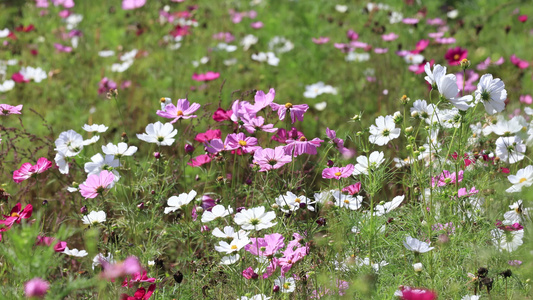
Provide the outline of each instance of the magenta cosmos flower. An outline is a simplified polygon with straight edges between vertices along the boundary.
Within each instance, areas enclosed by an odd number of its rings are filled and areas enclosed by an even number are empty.
[[[102,170],[99,174],[92,174],[88,176],[87,180],[83,183],[79,185],[81,195],[87,199],[90,198],[95,198],[103,193],[106,189],[112,187],[113,183],[115,177],[113,173],[106,170]]]
[[[52,166],[52,162],[47,159],[48,158],[40,157],[35,165],[31,165],[29,162],[22,164],[20,168],[13,173],[13,179],[17,184],[31,177],[36,174],[42,173],[48,169]]]
[[[198,116],[192,114],[200,108],[200,104],[194,103],[191,105],[187,99],[178,99],[176,107],[172,103],[165,106],[165,110],[158,110],[157,115],[165,118],[174,119],[169,123],[175,123],[177,120],[182,119],[196,118]]]
[[[23,106],[23,105],[12,106],[7,104],[0,104],[0,115],[6,115],[17,114],[21,114],[21,110]]]
[[[449,65],[459,65],[461,61],[462,60],[467,58],[468,52],[467,50],[460,47],[455,47],[457,48],[452,48],[448,50],[444,57],[444,58],[448,61]]]
[[[286,164],[291,162],[292,160],[291,156],[286,154],[283,146],[279,146],[274,149],[266,148],[261,148],[256,150],[254,154],[253,163],[257,164],[260,168],[259,172],[269,171],[270,170],[279,168]]]
[[[274,111],[278,111],[279,120],[284,120],[287,112],[289,110],[292,122],[293,123],[295,123],[295,119],[298,119],[299,121],[303,121],[303,116],[309,107],[307,104],[297,105],[292,105],[294,104],[288,102],[284,105],[277,104],[275,103],[271,103],[270,105],[273,110]]]
[[[242,149],[245,153],[249,153],[254,152],[257,148],[258,150],[259,146],[257,146],[257,139],[253,137],[246,137],[244,133],[240,133],[236,134],[232,134],[228,135],[225,141],[225,149],[228,150]]]
[[[23,209],[21,209],[21,203],[17,203],[17,205],[13,207],[10,213],[10,215],[5,215],[3,216],[7,219],[3,220],[0,220],[0,224],[2,224],[9,228],[15,223],[20,223],[22,219],[27,219],[31,217],[33,209],[33,205],[29,204]]]
[[[46,281],[40,278],[36,277],[25,283],[24,287],[25,295],[28,298],[36,297],[37,298],[43,298],[47,292],[49,288],[49,283]]]
[[[211,81],[216,79],[220,77],[220,73],[216,72],[209,71],[203,74],[199,74],[195,73],[192,75],[192,79],[196,81]]]
[[[322,175],[323,178],[328,179],[334,178],[338,180],[340,180],[340,178],[346,178],[352,175],[352,174],[354,170],[354,165],[350,164],[346,165],[348,166],[342,167],[337,167],[327,168],[323,170]]]
[[[313,155],[317,155],[317,149],[324,141],[317,138],[312,139],[314,140],[309,141],[303,136],[296,140],[290,139],[286,141],[287,145],[284,147],[285,153],[289,155],[298,156],[305,153]]]

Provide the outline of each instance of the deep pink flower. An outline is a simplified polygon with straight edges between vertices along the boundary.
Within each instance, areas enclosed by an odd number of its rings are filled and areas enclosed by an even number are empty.
[[[505,225],[499,220],[498,219],[495,225],[500,229],[506,231],[514,231],[523,230],[523,226],[522,225],[518,223],[514,223],[511,225]]]
[[[103,268],[103,271],[100,276],[103,278],[111,280],[129,275],[140,272],[143,270],[136,256],[130,256],[123,261],[118,263],[112,264],[103,259],[99,260]]]
[[[389,34],[385,34],[381,36],[384,41],[392,41],[398,38],[399,36],[397,34],[393,33],[387,33]]]
[[[0,220],[0,224],[2,224],[8,228],[9,228],[15,223],[20,224],[21,220],[30,218],[32,214],[33,208],[32,204],[28,204],[25,208],[21,210],[21,203],[17,203],[12,209],[9,215],[4,215],[5,220]]]
[[[23,106],[23,105],[12,106],[7,104],[0,104],[0,116],[3,115],[8,116],[6,115],[15,114],[21,114],[21,110]]]
[[[64,241],[62,241],[58,242],[54,247],[54,251],[57,253],[60,253],[64,251],[66,249],[67,245],[68,244]]]
[[[277,141],[281,143],[285,143],[286,145],[287,140],[290,139],[296,140],[305,135],[294,127],[293,126],[289,132],[282,128],[278,129],[276,135],[272,136],[272,138],[270,139]]]
[[[143,287],[138,288],[136,292],[135,292],[133,296],[130,296],[126,294],[121,294],[121,296],[120,300],[145,300],[149,299],[154,292],[156,288],[156,284],[153,284],[149,286],[148,291]]]
[[[312,38],[313,43],[318,44],[324,44],[328,42],[329,42],[330,38],[328,37],[320,37],[318,38]]]
[[[250,153],[255,151],[256,149],[260,148],[257,144],[257,139],[253,137],[246,137],[244,133],[238,133],[236,134],[229,134],[226,139],[225,142],[226,150],[230,150],[241,149],[246,153]]]
[[[174,119],[169,123],[175,123],[177,120],[182,119],[196,118],[198,116],[192,114],[199,109],[201,105],[197,103],[193,103],[192,106],[187,99],[178,99],[176,107],[172,103],[165,106],[165,110],[158,110],[157,115],[165,118]]]
[[[195,73],[192,75],[192,79],[196,81],[211,81],[216,79],[220,77],[220,73],[216,72],[209,71],[203,74],[199,74]]]
[[[402,291],[402,296],[401,300],[433,300],[437,299],[437,294],[433,291],[425,289],[419,289],[417,288],[413,289],[408,287],[404,287]]]
[[[254,272],[253,268],[251,267],[246,268],[248,269],[243,270],[242,275],[247,279],[256,279],[258,278],[258,274]]]
[[[129,287],[133,286],[133,283],[141,282],[145,282],[154,283],[156,279],[154,278],[149,278],[147,275],[147,271],[145,270],[140,271],[142,272],[136,272],[132,274],[131,273],[131,278],[125,278],[122,284],[122,287]]]
[[[416,54],[420,53],[427,48],[430,42],[431,41],[427,39],[423,39],[419,41],[418,41],[416,45],[414,50],[413,50],[410,52]]]
[[[215,112],[214,112],[212,117],[214,121],[218,122],[222,122],[226,120],[231,120],[231,116],[233,113],[231,109],[227,111],[219,107]]]
[[[461,61],[462,60],[467,58],[468,52],[467,50],[460,47],[455,47],[457,48],[452,48],[448,50],[444,57],[448,62],[449,65],[459,65]]]
[[[269,235],[265,235],[264,238],[251,238],[252,243],[245,246],[245,250],[256,256],[261,256],[270,257],[277,253],[282,248],[285,246],[284,241],[284,237],[278,233],[274,233]]]
[[[88,176],[87,180],[83,183],[79,185],[79,189],[82,196],[86,199],[91,198],[95,198],[103,193],[105,189],[110,188],[113,184],[115,176],[112,172],[106,170],[102,170],[99,174],[92,174]]]
[[[104,94],[108,92],[117,88],[117,84],[112,80],[111,80],[106,77],[104,77],[99,83],[98,94]]]
[[[36,277],[29,281],[24,284],[25,297],[30,298],[35,297],[38,298],[44,298],[50,286],[48,282],[40,278]]]
[[[354,41],[358,39],[359,37],[359,35],[354,31],[350,29],[350,30],[347,31],[347,37],[350,41]]]
[[[287,111],[289,111],[293,125],[295,123],[295,119],[298,119],[299,121],[303,121],[303,117],[305,112],[306,112],[309,107],[307,104],[297,105],[292,105],[294,104],[288,102],[284,105],[280,105],[275,103],[271,103],[270,105],[273,110],[274,111],[278,111],[279,120],[284,120],[286,115]]]
[[[20,72],[17,72],[12,75],[11,79],[17,83],[26,83],[30,81],[30,80],[25,78]]]
[[[190,166],[194,167],[201,166],[207,163],[211,162],[211,157],[208,155],[207,154],[203,154],[191,159],[191,162],[187,163]]]
[[[279,146],[274,149],[266,148],[260,148],[256,150],[254,154],[253,163],[259,165],[260,169],[259,171],[262,172],[280,168],[284,165],[291,162],[292,160],[291,156],[286,154],[283,146]]]
[[[326,179],[329,179],[334,178],[338,180],[340,180],[340,178],[346,178],[352,175],[352,174],[354,170],[354,165],[350,164],[346,165],[348,166],[343,167],[339,167],[325,168],[322,173],[322,177]]]
[[[432,178],[432,186],[435,187],[435,185],[440,186],[438,187],[444,186],[448,184],[455,184],[457,180],[456,172],[451,173],[447,170],[443,170],[443,171],[439,176]],[[458,182],[461,182],[463,179],[463,175],[464,171],[460,169],[458,178]]]
[[[518,15],[518,20],[523,23],[527,21],[528,20],[528,16],[526,15],[520,15],[519,17]]]
[[[298,156],[305,153],[313,155],[317,155],[317,149],[324,141],[318,138],[314,138],[313,140],[309,141],[303,136],[296,140],[291,139],[287,140],[287,144],[285,147],[285,153],[289,155]]]
[[[529,67],[529,62],[520,59],[513,54],[510,58],[511,63],[512,63],[520,69],[524,69]]]
[[[342,189],[342,192],[347,192],[351,195],[353,195],[357,193],[361,190],[361,182],[358,182],[358,183],[348,186]]]
[[[213,130],[208,130],[204,133],[197,134],[195,138],[195,140],[202,143],[215,139],[220,139],[221,137],[221,130],[217,129]]]
[[[32,166],[29,162],[22,164],[21,167],[13,172],[13,179],[17,184],[37,174],[42,173],[48,169],[52,166],[52,162],[45,158],[46,157],[42,157],[38,159],[36,164]]]

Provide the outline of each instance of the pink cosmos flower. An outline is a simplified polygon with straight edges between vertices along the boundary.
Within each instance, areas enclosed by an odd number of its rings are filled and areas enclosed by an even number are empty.
[[[259,21],[258,22],[254,22],[250,24],[251,27],[255,29],[259,29],[263,27],[264,26],[263,22]]]
[[[65,8],[71,8],[75,6],[74,0],[52,0],[52,4],[53,2],[54,6],[58,6],[60,5],[64,7]]]
[[[275,132],[279,129],[272,127],[275,125],[271,124],[268,124],[264,125],[264,118],[261,116],[253,117],[249,115],[247,115],[242,118],[243,124],[242,126],[250,133],[254,133],[256,130],[260,130],[266,132]]]
[[[226,150],[226,146],[222,140],[218,138],[204,143],[205,150],[210,153],[213,154],[218,154],[218,153],[223,151]]]
[[[518,20],[523,23],[527,21],[528,20],[528,16],[526,15],[520,15],[519,17],[518,15]]]
[[[256,114],[261,110],[266,107],[270,106],[273,102],[275,97],[275,91],[272,87],[266,95],[262,90],[257,91],[255,96],[254,97],[254,103],[251,107],[246,109],[247,112],[250,113]],[[248,102],[244,102],[245,104]]]
[[[208,155],[207,154],[203,154],[191,159],[191,162],[187,163],[190,166],[194,167],[201,166],[207,163],[211,162],[211,157]]]
[[[138,259],[134,256],[130,256],[123,261],[118,263],[112,264],[103,259],[99,260],[103,268],[103,271],[100,276],[103,278],[110,280],[141,272],[143,270],[140,264]]]
[[[410,25],[418,24],[419,22],[419,20],[415,18],[404,18],[402,21],[402,23]]]
[[[165,106],[165,110],[158,110],[157,115],[165,118],[174,119],[169,123],[175,123],[177,120],[182,119],[196,118],[197,116],[191,114],[200,109],[201,105],[197,103],[193,103],[192,106],[187,99],[178,99],[176,107],[172,103]]]
[[[313,43],[318,44],[324,44],[329,42],[330,38],[328,37],[321,37],[317,38],[312,38]]]
[[[68,9],[64,9],[66,10],[63,10],[58,13],[59,17],[64,19],[68,18],[71,14],[71,10],[70,12]],[[69,47],[69,48],[73,49],[70,47]]]
[[[426,39],[421,39],[423,40],[418,41],[416,45],[414,50],[413,50],[410,52],[414,54],[418,54],[420,53],[427,48],[430,42],[430,40]]]
[[[50,237],[41,236],[37,236],[36,246],[37,244],[37,246],[41,245],[50,246],[54,243],[56,243],[54,246],[54,251],[59,253],[64,251],[67,245],[67,243],[63,241],[56,242],[57,240],[56,238]]]
[[[452,48],[448,50],[444,57],[447,61],[448,61],[449,65],[459,65],[462,59],[466,59],[468,54],[467,50],[460,47],[455,47],[457,48]]]
[[[196,81],[211,81],[216,79],[220,77],[220,73],[216,72],[209,71],[203,74],[199,74],[195,73],[192,75],[192,79]]]
[[[98,174],[92,174],[88,176],[87,180],[83,183],[79,185],[79,189],[82,196],[86,199],[91,198],[95,198],[103,193],[105,189],[110,188],[113,184],[115,177],[113,173],[107,170],[103,170]]]
[[[354,31],[350,29],[350,30],[347,31],[347,37],[350,41],[354,41],[358,39],[359,37],[359,35]]]
[[[342,192],[347,192],[351,195],[357,194],[361,189],[361,182],[358,182],[358,183],[348,186],[342,189]]]
[[[463,197],[464,196],[469,197],[478,193],[480,191],[473,187],[468,192],[466,188],[462,188],[458,190],[458,195],[459,197]]]
[[[21,220],[30,218],[32,214],[33,208],[32,204],[28,204],[25,208],[21,210],[21,203],[17,203],[12,209],[10,213],[10,215],[4,215],[5,220],[0,220],[0,224],[2,224],[8,228],[9,228],[15,223],[20,224]]]
[[[529,67],[529,62],[520,59],[513,54],[510,58],[511,63],[512,63],[520,69],[524,69]]]
[[[145,270],[140,271],[142,272],[136,272],[131,275],[131,278],[125,278],[122,284],[122,287],[129,287],[133,286],[133,283],[144,282],[154,283],[156,279],[154,278],[149,278],[147,275],[147,271]]]
[[[352,174],[354,170],[354,165],[350,164],[346,165],[348,166],[342,167],[337,167],[327,168],[323,170],[322,175],[323,178],[328,179],[334,178],[338,180],[340,180],[340,178],[346,178],[352,175]]]
[[[213,130],[208,130],[204,133],[197,134],[195,138],[195,140],[199,142],[204,143],[211,140],[219,138],[218,139],[222,138],[221,137],[221,130],[217,129]]]
[[[309,141],[303,136],[296,140],[291,139],[287,140],[287,144],[285,147],[285,153],[289,155],[298,156],[305,153],[312,155],[317,155],[317,149],[324,141],[318,138],[314,138],[313,140]]]
[[[439,176],[432,178],[432,187],[435,187],[436,184],[439,187],[444,186],[448,184],[455,184],[457,180],[460,182],[463,180],[463,175],[464,171],[460,169],[458,179],[457,178],[456,172],[451,173],[447,170],[443,170],[443,171]]]
[[[8,116],[6,115],[15,114],[21,114],[21,110],[23,106],[23,105],[12,106],[7,104],[0,104],[0,116],[3,115]]]
[[[112,80],[111,80],[106,77],[103,77],[99,83],[98,94],[104,94],[108,92],[117,88],[117,83]]]
[[[67,53],[72,52],[73,48],[69,46],[65,46],[61,44],[57,43],[54,43],[54,45],[55,49],[59,52],[65,52]]]
[[[130,296],[126,294],[121,294],[120,300],[145,300],[149,299],[154,292],[156,288],[156,284],[151,284],[148,289],[148,291],[143,287],[138,288],[136,292],[135,292],[133,296]]]
[[[408,287],[404,287],[401,291],[401,299],[404,300],[433,300],[437,299],[437,294],[433,291],[425,289],[412,288]]]
[[[428,35],[429,37],[434,39],[441,38],[444,36],[444,32],[436,32],[432,33],[428,33]]]
[[[36,2],[36,7],[39,8],[45,8],[49,7],[49,5],[48,0],[35,0]]]
[[[303,117],[305,112],[306,112],[309,107],[307,104],[297,105],[292,105],[294,104],[288,102],[284,105],[280,105],[275,103],[271,103],[270,105],[273,110],[274,111],[278,111],[279,120],[284,120],[287,112],[288,110],[290,113],[291,119],[293,124],[295,123],[295,119],[298,119],[299,121],[303,121]]]
[[[245,250],[256,256],[261,256],[270,257],[277,253],[282,248],[285,246],[284,241],[284,237],[278,233],[274,233],[269,235],[265,235],[264,238],[251,238],[252,243],[245,246]]]
[[[389,34],[385,34],[381,36],[384,41],[392,41],[398,38],[399,36],[397,34],[393,33],[387,33]]]
[[[216,40],[222,40],[227,43],[229,43],[235,40],[235,37],[229,32],[220,32],[213,35],[212,38]]]
[[[383,54],[388,52],[388,48],[374,48],[374,52],[378,54]]]
[[[430,25],[441,26],[445,24],[445,23],[442,19],[438,18],[433,18],[435,19],[427,19],[426,22],[429,26]]]
[[[533,103],[533,97],[531,95],[527,94],[528,95],[520,95],[519,99],[521,103],[523,103],[529,105]]]
[[[34,298],[32,297],[40,298],[44,298],[50,286],[48,282],[40,278],[36,277],[29,281],[24,284],[25,297],[30,298]]]
[[[36,174],[42,173],[48,169],[52,166],[52,162],[45,158],[46,157],[42,157],[38,159],[36,164],[32,166],[29,162],[22,164],[20,168],[14,171],[13,175],[13,179],[17,184],[31,177]]]
[[[280,168],[284,165],[291,162],[292,160],[291,156],[286,154],[283,146],[279,146],[274,149],[266,148],[260,148],[255,151],[253,159],[253,163],[257,164],[260,168],[259,172],[262,172]]]
[[[242,275],[247,279],[256,279],[258,278],[258,274],[254,272],[253,268],[251,267],[246,268],[248,269],[243,270]]]
[[[131,10],[136,9],[142,7],[146,4],[146,0],[123,0],[122,3],[122,9],[127,10]]]
[[[452,37],[443,37],[439,38],[436,38],[435,41],[440,44],[452,44],[456,43],[456,39]]]
[[[466,81],[464,81],[464,93],[466,94],[471,93],[477,89],[477,85],[476,83],[479,78],[479,74],[472,70],[467,70],[466,73]],[[458,85],[460,91],[463,90],[463,72],[459,72],[455,74]],[[461,94],[459,91],[458,95],[460,98]]]
[[[241,149],[246,153],[250,153],[255,151],[256,149],[260,148],[257,144],[257,139],[253,137],[246,137],[244,133],[238,133],[236,134],[229,134],[226,139],[225,142],[226,150],[230,150]]]

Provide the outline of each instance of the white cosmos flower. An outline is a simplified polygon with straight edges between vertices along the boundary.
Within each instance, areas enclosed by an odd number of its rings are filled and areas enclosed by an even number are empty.
[[[521,191],[523,187],[528,187],[532,185],[533,183],[533,166],[530,165],[522,169],[518,170],[516,175],[510,175],[507,177],[509,181],[514,185],[512,186],[505,191],[509,193],[517,192]]]
[[[277,224],[272,222],[276,216],[274,212],[270,211],[265,213],[265,207],[261,206],[248,209],[244,209],[235,215],[234,219],[235,223],[241,226],[245,230],[256,230],[256,231],[272,227]]]
[[[522,200],[519,200],[508,207],[513,210],[507,211],[504,215],[505,220],[508,220],[511,224],[516,223],[520,223],[524,222],[529,219],[529,214],[531,210],[531,208],[530,207],[524,208],[523,205]]]
[[[405,195],[400,195],[402,196],[397,196],[393,198],[394,199],[389,202],[387,202],[382,205],[376,205],[374,209],[374,215],[379,216],[381,216],[388,213],[398,207],[403,201],[405,197]]]
[[[337,190],[336,190],[332,192],[332,195],[335,200],[334,204],[339,207],[342,208],[347,208],[351,210],[356,210],[360,208],[363,201],[363,197],[358,195],[359,196],[353,196],[344,194]]]
[[[162,111],[166,111],[166,107],[167,105],[172,103],[172,99],[167,97],[164,97],[160,98],[161,109]]]
[[[268,45],[269,49],[269,50],[273,51],[277,53],[284,53],[290,51],[294,48],[294,44],[290,41],[283,37],[275,36],[270,41]]]
[[[338,4],[336,5],[335,6],[335,10],[340,13],[344,13],[348,10],[348,6],[346,5],[342,5]]]
[[[7,28],[3,28],[5,29],[0,30],[0,38],[4,38],[8,36],[10,32],[11,31]]]
[[[517,250],[523,243],[524,229],[513,231],[505,231],[501,229],[497,228],[491,231],[492,239],[495,246],[497,246],[501,253],[504,250],[510,252]]]
[[[79,257],[84,257],[88,255],[87,251],[83,250],[74,249],[70,249],[67,247],[65,247],[64,251],[61,253],[63,253],[70,256]]]
[[[399,137],[401,130],[400,128],[395,128],[395,124],[394,121],[393,116],[388,115],[384,117],[380,115],[375,121],[376,125],[370,125],[370,132],[371,134],[369,138],[370,142],[377,145],[382,146],[386,144],[393,139]]]
[[[161,146],[169,146],[173,144],[175,140],[173,137],[177,134],[177,129],[174,129],[172,123],[166,123],[164,124],[159,121],[155,123],[151,123],[146,126],[146,133],[140,134],[136,134],[139,139],[149,143],[154,143]]]
[[[487,113],[491,115],[504,110],[505,106],[504,102],[507,97],[507,92],[505,89],[505,84],[499,78],[493,79],[492,74],[484,74],[480,79],[475,92],[475,96],[476,102],[481,101],[484,105]]]
[[[384,158],[384,154],[383,152],[373,151],[368,157],[363,155],[357,157],[357,162],[358,162],[355,166],[354,170],[353,175],[357,175],[362,174],[368,175],[368,171],[371,170],[375,170],[385,161]]]
[[[368,61],[370,58],[370,54],[367,52],[363,53],[359,53],[352,51],[347,54],[345,58],[345,61],[352,61],[361,62]]]
[[[421,64],[424,60],[424,56],[420,54],[407,53],[404,57],[405,62],[412,65],[417,65]]]
[[[251,56],[252,60],[258,61],[261,62],[267,62],[269,65],[276,66],[278,65],[280,60],[275,56],[276,55],[272,52],[263,53],[265,52],[260,52],[257,54],[252,54]]]
[[[101,50],[103,51],[99,51],[98,54],[101,57],[109,57],[114,55],[116,53],[112,50]]]
[[[250,47],[258,42],[258,38],[252,34],[248,34],[242,39],[241,44],[243,46],[243,50],[246,51],[247,51]]]
[[[102,124],[103,125],[96,124],[90,125],[86,124],[81,128],[84,130],[88,132],[97,132],[102,133],[106,131],[107,131],[108,127]]]
[[[91,225],[105,222],[106,220],[106,213],[103,211],[91,211],[90,213],[82,218],[83,224],[87,225]]]
[[[251,242],[251,241],[246,235],[245,237],[239,238],[234,238],[229,244],[225,241],[220,241],[218,245],[219,246],[215,246],[215,250],[219,252],[223,252],[227,254],[234,253],[232,252],[237,252],[245,246]]]
[[[417,118],[417,117],[423,119],[426,123],[431,124],[433,119],[436,121],[437,118],[435,113],[436,109],[435,105],[433,104],[427,104],[426,100],[417,99],[413,104],[413,108],[412,106],[410,110],[412,117]]]
[[[225,265],[230,265],[235,263],[239,261],[240,257],[239,253],[234,255],[230,256],[225,256],[221,258],[221,260],[220,264]]]
[[[466,295],[462,298],[460,299],[462,300],[479,300],[481,296],[477,295]]]
[[[205,210],[200,221],[204,223],[212,221],[218,218],[222,218],[229,215],[233,213],[233,209],[230,207],[226,208],[222,205],[216,205],[209,211]]]
[[[425,253],[430,251],[435,248],[434,247],[430,247],[430,243],[426,243],[419,240],[410,236],[407,236],[405,241],[403,243],[406,248],[411,251],[419,253]]]
[[[367,266],[371,266],[374,270],[375,272],[379,272],[380,269],[385,266],[388,265],[388,262],[384,261],[382,261],[378,263],[370,263],[370,259],[367,257],[363,258],[365,259],[360,258],[356,258],[355,261],[358,266],[361,267],[366,265]]]
[[[122,63],[115,63],[111,65],[111,71],[113,72],[117,72],[121,73],[125,71],[133,64],[133,60],[129,60]]]
[[[136,49],[134,49],[128,52],[123,53],[120,58],[121,61],[129,61],[133,60],[136,56],[138,52],[138,50]]]
[[[109,155],[113,155],[118,158],[122,157],[123,156],[132,156],[139,149],[135,146],[129,146],[125,143],[122,142],[117,145],[110,143],[109,142],[106,146],[102,146],[102,150],[104,154]]]
[[[495,152],[496,156],[500,158],[501,161],[513,164],[524,159],[525,155],[524,154],[526,150],[526,145],[522,143],[522,140],[517,136],[512,137],[499,137],[496,141],[496,147]]]
[[[230,226],[226,226],[225,225],[223,233],[219,228],[215,228],[212,232],[212,234],[216,237],[228,239],[241,238],[248,236],[251,233],[241,229],[237,233],[234,228]]]
[[[115,176],[115,183],[121,178],[116,168],[120,167],[121,165],[118,159],[117,159],[112,155],[106,155],[105,158],[102,154],[98,153],[91,157],[91,161],[84,164],[84,170],[89,174],[99,174],[101,171],[106,170],[111,171]]]
[[[99,253],[93,258],[92,269],[94,270],[95,267],[99,265],[101,265],[101,261],[105,261],[109,263],[109,264],[113,264],[117,262],[113,259],[113,256],[110,252],[107,257],[105,256],[101,253]]]
[[[310,85],[305,86],[306,90],[303,95],[303,96],[307,98],[315,98],[320,95],[323,94],[332,94],[336,95],[338,90],[330,85],[325,85],[324,82],[317,82],[317,83]]]
[[[22,67],[19,73],[27,80],[33,80],[33,81],[38,83],[47,78],[47,75],[45,71],[38,67],[34,68],[30,66],[26,67]]]
[[[65,157],[69,157],[76,156],[83,148],[83,137],[79,134],[73,130],[67,130],[69,131],[62,132],[58,138],[55,142],[55,146],[56,146],[55,150],[61,153]]]
[[[284,293],[293,293],[296,287],[295,279],[293,277],[289,277],[287,278],[283,276],[279,276],[278,278],[274,280],[274,285],[280,286],[279,287],[281,292]]]
[[[91,138],[83,141],[83,145],[86,146],[96,143],[100,138],[100,136],[98,135],[96,135]]]
[[[442,72],[437,74],[434,74],[437,87],[440,95],[451,102],[455,107],[463,111],[467,110],[469,108],[474,106],[472,102],[473,98],[471,95],[461,96],[463,97],[457,97],[460,91],[457,84],[456,77],[454,74],[450,74],[442,76]]]
[[[287,213],[298,210],[300,208],[300,204],[303,203],[307,205],[307,207],[310,211],[314,211],[314,207],[310,204],[314,204],[316,202],[304,196],[298,196],[289,191],[285,195],[281,195],[275,200],[279,207],[281,211]]]
[[[62,152],[58,152],[55,157],[54,159],[56,164],[59,168],[60,173],[63,174],[68,174],[69,170],[69,165],[67,161],[65,160],[65,156]]]
[[[0,92],[6,92],[13,89],[15,85],[15,82],[13,80],[9,79],[0,84]]]
[[[433,67],[433,71],[431,71],[431,67],[429,62],[427,62],[424,68],[425,72],[426,72],[427,76],[425,76],[425,80],[434,88],[437,88],[437,84],[436,79],[443,77],[446,73],[446,67],[444,67],[439,64],[434,65]]]
[[[496,124],[490,125],[491,131],[497,135],[502,136],[509,136],[520,131],[527,126],[526,120],[521,116],[516,116],[510,120],[506,120],[503,116],[499,115]]]
[[[195,190],[191,190],[187,195],[187,193],[183,193],[178,196],[173,196],[168,199],[167,202],[168,207],[165,208],[164,213],[167,214],[175,211],[188,204],[196,197],[197,193]]]

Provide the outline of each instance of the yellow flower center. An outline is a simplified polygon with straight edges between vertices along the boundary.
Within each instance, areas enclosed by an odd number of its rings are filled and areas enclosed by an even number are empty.
[[[288,283],[284,283],[283,286],[284,289],[288,289],[289,288],[289,284]]]
[[[161,98],[160,101],[162,103],[166,102],[166,99],[165,98]]]
[[[347,200],[344,200],[345,205],[346,204],[349,204],[350,202],[350,201],[346,199]]]
[[[461,57],[460,56],[459,54],[455,54],[453,58],[455,59],[453,60],[457,60]]]
[[[338,176],[339,176],[343,173],[340,172],[337,172],[333,175]]]
[[[406,94],[405,96],[404,94],[401,98],[401,100],[404,100],[404,102],[407,98]]]
[[[180,110],[178,111],[177,112],[177,116],[182,116],[183,114],[184,113]]]
[[[522,183],[528,180],[525,178],[521,178],[519,182]]]
[[[232,245],[231,248],[232,250],[236,250],[238,247],[236,245]]]
[[[289,109],[293,107],[293,104],[288,102],[285,104],[285,106],[288,110]]]
[[[20,217],[20,216],[17,212],[13,212],[11,215],[11,217]]]
[[[302,136],[302,138],[301,136],[299,140],[302,141],[306,141],[306,140],[305,136]]]
[[[294,201],[297,203],[300,203],[301,201],[301,199],[300,198],[296,198]]]
[[[246,146],[247,144],[247,142],[243,140],[241,140],[240,142],[239,140],[239,145],[242,146]]]

